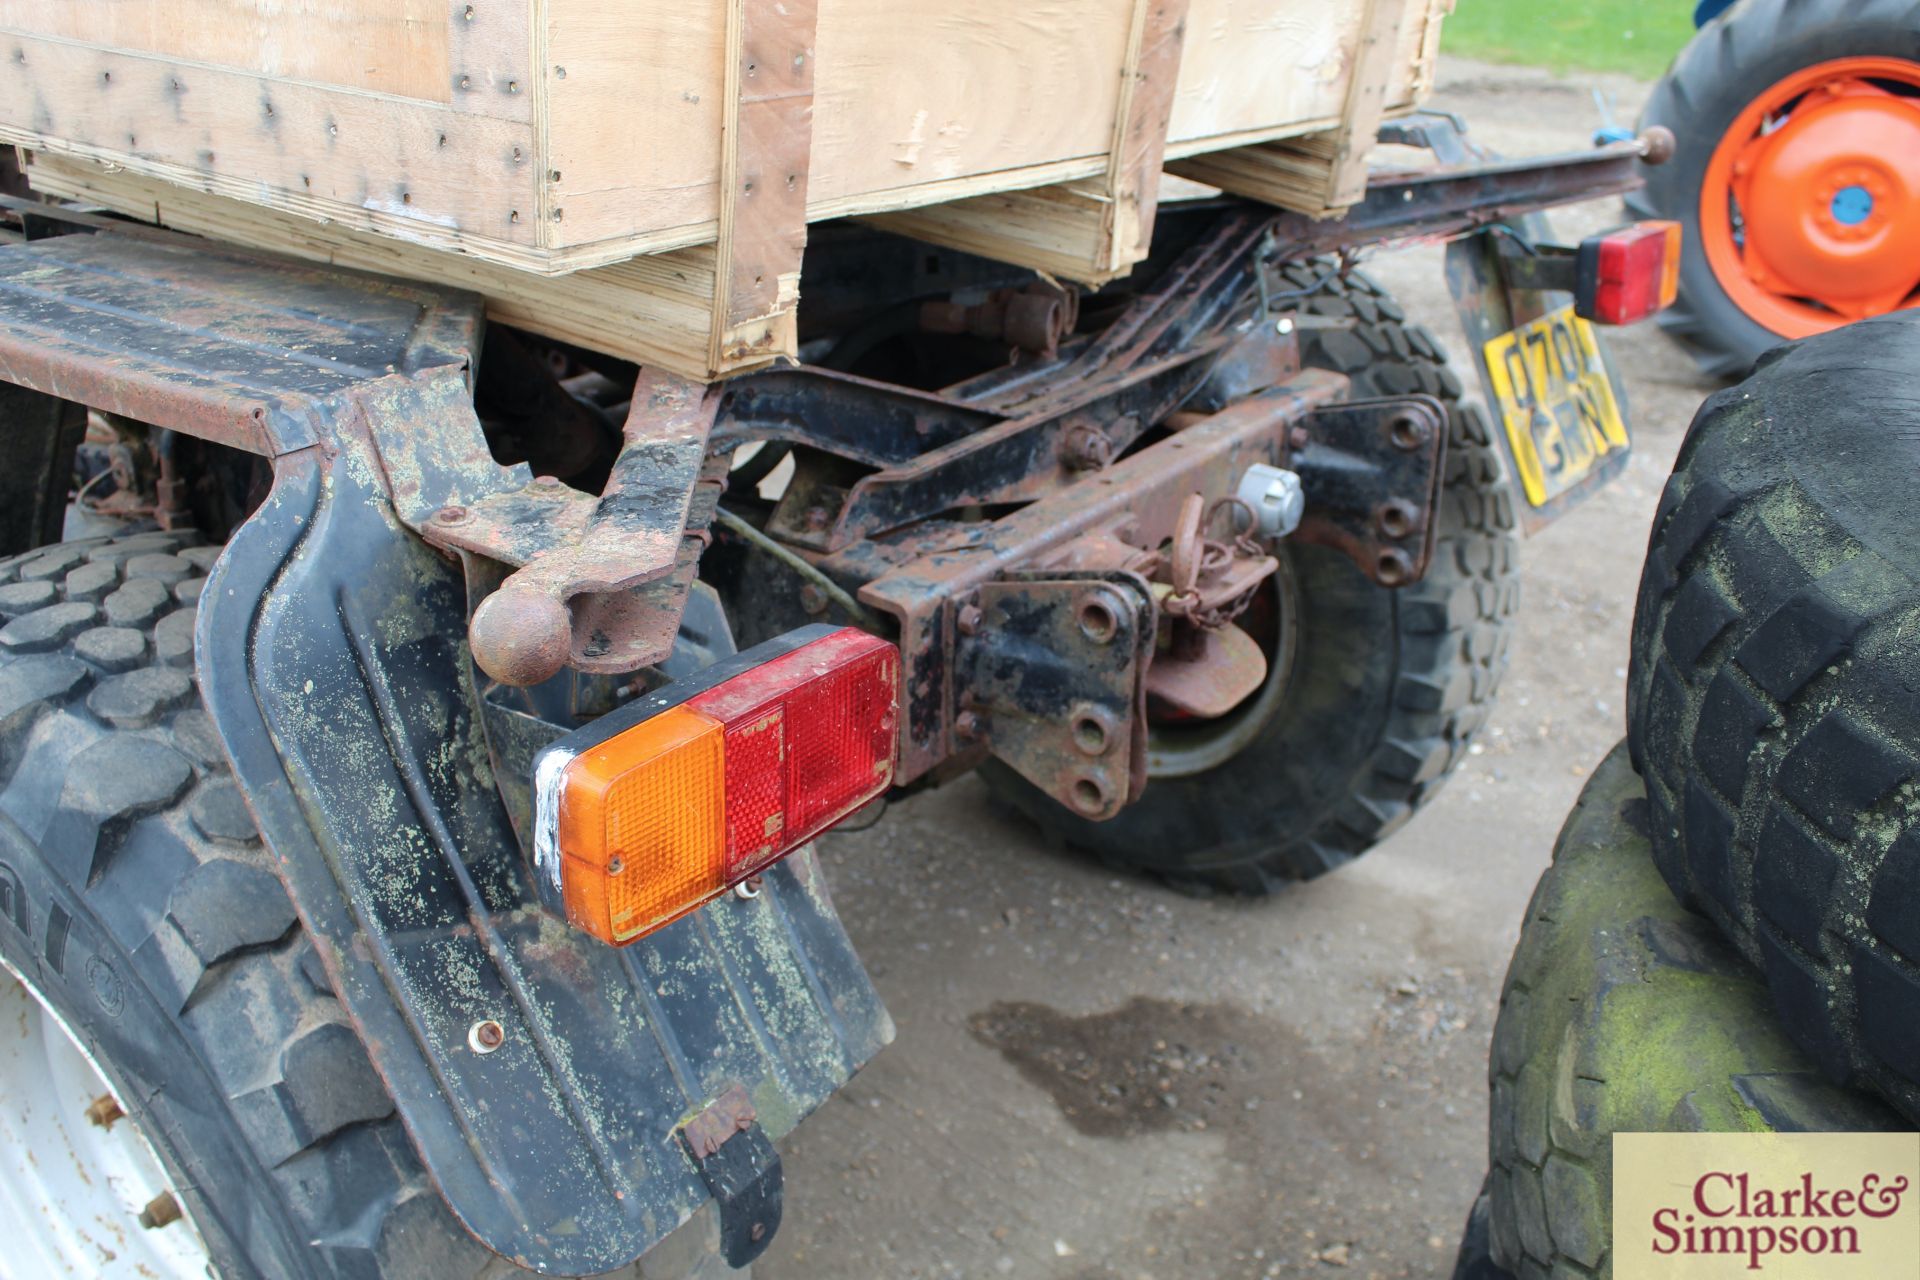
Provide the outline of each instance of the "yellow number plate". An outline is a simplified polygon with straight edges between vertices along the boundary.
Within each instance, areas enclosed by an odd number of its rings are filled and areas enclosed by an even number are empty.
[[[1591,326],[1566,306],[1486,342],[1484,351],[1491,392],[1502,416],[1505,436],[1528,505],[1540,509],[1573,489],[1605,461],[1630,449],[1630,440]]]

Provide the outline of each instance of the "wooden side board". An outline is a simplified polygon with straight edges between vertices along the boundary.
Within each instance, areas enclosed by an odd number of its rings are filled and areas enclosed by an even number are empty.
[[[1229,149],[1207,151],[1171,161],[1166,168],[1175,175],[1315,217],[1334,216],[1363,197],[1367,180],[1367,159],[1382,121],[1399,96],[1399,79],[1409,66],[1420,67],[1420,57],[1407,58],[1403,45],[1414,16],[1425,18],[1437,37],[1437,17],[1426,0],[1364,0],[1341,110],[1332,127],[1282,139],[1261,141]],[[1424,57],[1426,29],[1420,30]]]
[[[868,220],[887,230],[1042,271],[1095,286],[1122,274],[1146,256],[1151,242],[1162,163],[1180,61],[1188,0],[1136,0],[1130,20],[1126,59],[1122,66],[1104,173],[1093,179],[972,197],[875,216]]]
[[[1124,258],[1140,214],[1137,143],[1177,157],[1320,130],[1343,120],[1362,20],[1392,26],[1360,0],[852,0],[395,0],[0,0],[0,141],[96,160],[305,218],[464,253],[527,271],[554,275],[719,239],[734,191],[742,31],[811,25],[806,87],[782,117],[794,124],[807,103],[805,185],[798,221],[885,212],[1089,180],[1113,199],[1110,253],[1092,247],[1085,272],[1096,276]],[[1386,106],[1405,105],[1419,90],[1433,15],[1452,0],[1405,0],[1402,23],[1387,33]],[[1178,43],[1155,43],[1150,16],[1180,10]],[[1177,50],[1172,76],[1152,69],[1157,51]],[[1172,95],[1146,111],[1134,99],[1142,88]],[[1165,129],[1126,133],[1166,107]]]
[[[32,149],[34,187],[243,245],[477,290],[501,321],[704,380],[794,355],[796,309],[808,220],[859,213],[894,231],[1094,285],[1123,274],[1149,250],[1162,171],[1319,216],[1345,207],[1365,190],[1365,160],[1382,116],[1422,93],[1444,0],[821,0],[333,0],[306,45],[285,44],[309,10],[271,0],[0,0],[0,140]],[[217,38],[194,39],[221,14],[239,15]]]

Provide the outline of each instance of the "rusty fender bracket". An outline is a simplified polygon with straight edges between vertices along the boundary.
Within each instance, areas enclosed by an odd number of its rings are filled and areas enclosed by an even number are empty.
[[[482,315],[476,297],[234,252],[184,237],[152,233],[73,235],[0,247],[0,377],[24,388],[251,450],[273,460],[273,490],[223,550],[197,607],[196,677],[244,793],[318,954],[437,1189],[475,1238],[519,1264],[553,1274],[596,1274],[628,1264],[717,1195],[736,1263],[763,1249],[777,1220],[777,1163],[770,1146],[824,1102],[891,1038],[892,1026],[832,908],[810,851],[770,868],[757,897],[728,896],[625,949],[607,948],[542,912],[500,786],[558,726],[510,712],[516,733],[491,735],[466,645],[467,592],[460,560],[408,532],[388,493],[407,489],[405,459],[442,444],[483,479],[469,385]],[[657,493],[638,462],[621,492],[552,526],[556,536],[655,511],[654,569],[681,556],[687,492]],[[627,437],[683,485],[699,466],[691,442],[704,439],[705,399],[667,385],[656,393],[670,409]],[[491,476],[492,496],[462,504],[512,539],[511,503],[545,501],[520,473]],[[444,499],[424,465],[405,500],[416,517]],[[579,553],[546,582],[611,580]],[[733,1097],[730,1133],[699,1119]],[[318,1256],[294,1255],[287,1275],[317,1275]]]

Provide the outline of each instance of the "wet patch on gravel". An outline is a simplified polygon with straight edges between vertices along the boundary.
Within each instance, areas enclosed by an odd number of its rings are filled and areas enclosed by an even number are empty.
[[[1259,1107],[1251,1086],[1257,1071],[1250,1048],[1282,1030],[1229,1005],[1188,1004],[1138,996],[1112,1011],[1078,1017],[1032,1002],[998,1002],[968,1020],[974,1038],[1000,1052],[1025,1080],[1048,1093],[1072,1127],[1089,1136],[1122,1138],[1171,1129],[1203,1130],[1227,1116]]]

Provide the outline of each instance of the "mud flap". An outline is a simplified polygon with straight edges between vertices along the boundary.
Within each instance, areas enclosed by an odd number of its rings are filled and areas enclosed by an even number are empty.
[[[715,1180],[678,1138],[682,1123],[734,1088],[745,1093],[767,1143],[793,1129],[891,1038],[892,1026],[833,911],[809,851],[776,865],[753,900],[730,896],[624,951],[605,947],[543,914],[490,768],[464,636],[466,595],[459,567],[399,529],[361,467],[325,464],[315,448],[281,457],[273,495],[226,548],[203,597],[198,626],[199,678],[241,780],[329,972],[435,1181],[466,1226],[494,1251],[546,1272],[595,1273],[629,1263],[714,1195]]]
[[[1496,380],[1488,366],[1488,346],[1503,335],[1544,324],[1573,303],[1572,294],[1560,290],[1514,287],[1502,265],[1501,239],[1517,244],[1526,242],[1526,233],[1514,225],[1499,222],[1482,231],[1451,241],[1446,247],[1446,275],[1480,382],[1495,440],[1514,482],[1516,505],[1523,533],[1532,535],[1618,476],[1627,464],[1630,450],[1626,425],[1630,418],[1625,385],[1607,350],[1604,336],[1579,321],[1598,361],[1589,379],[1609,406],[1607,416],[1618,433],[1618,447],[1601,448],[1567,483],[1549,492],[1536,492],[1537,484],[1525,482],[1528,471],[1539,472],[1538,446],[1526,446],[1529,462],[1515,456],[1522,446],[1511,437],[1512,407],[1496,395]],[[1546,226],[1543,220],[1533,217],[1520,225]]]

